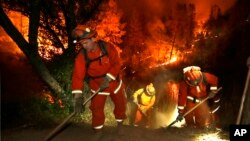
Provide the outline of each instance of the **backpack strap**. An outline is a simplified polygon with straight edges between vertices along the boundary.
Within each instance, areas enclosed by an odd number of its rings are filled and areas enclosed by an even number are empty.
[[[98,57],[93,59],[89,59],[90,62],[89,63],[93,62],[94,61],[101,61],[101,58],[108,55],[108,53],[106,49],[104,41],[99,41],[98,44],[100,46],[98,46],[100,49],[102,53],[101,52],[101,56]]]
[[[108,53],[105,46],[106,46],[104,41],[100,40],[99,42],[98,40],[98,46],[100,49],[102,53],[101,52],[101,56],[98,57],[93,59],[89,59],[88,54],[87,56],[87,52],[83,47],[82,51],[84,55],[86,63],[86,68],[88,68],[91,62],[100,60],[101,58],[108,55]]]
[[[204,73],[202,73],[203,78],[203,82],[206,86],[208,89],[206,89],[207,93],[209,93],[210,89],[209,89],[211,85],[209,84],[206,77]]]
[[[209,85],[209,84],[206,77],[204,73],[202,71],[203,82],[206,86]]]
[[[88,68],[90,63],[90,60],[87,54],[87,53],[86,49],[82,48],[81,51],[83,53],[86,64],[86,68]]]
[[[105,43],[105,42],[101,40],[99,41],[98,42],[98,47],[100,48],[101,52],[101,56],[98,57],[93,59],[89,59],[87,52],[83,47],[82,50],[81,50],[84,56],[86,64],[86,70],[88,70],[90,63],[94,61],[101,61],[101,58],[105,56],[108,56],[108,54]],[[104,77],[106,74],[101,75],[97,76],[91,76],[88,74],[87,73],[85,78],[86,82],[89,82],[90,79],[94,79],[102,77]]]
[[[108,53],[106,49],[106,43],[102,40],[101,39],[98,43],[102,53],[102,56],[108,55]]]

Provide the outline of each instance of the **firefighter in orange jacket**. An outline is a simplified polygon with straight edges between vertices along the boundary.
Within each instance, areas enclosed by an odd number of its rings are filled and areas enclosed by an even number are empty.
[[[219,102],[219,97],[215,95],[216,93],[217,88],[218,84],[218,79],[215,75],[201,71],[200,67],[196,66],[190,66],[183,69],[184,79],[180,84],[180,87],[178,99],[178,107],[179,115],[176,119],[182,120],[183,116],[182,115],[186,112],[188,111],[202,100],[210,95],[213,104],[214,105]],[[217,107],[211,106],[211,108],[208,104],[208,100],[203,103],[190,113],[185,116],[186,123],[189,127],[189,125],[197,127],[210,127],[213,123],[214,118],[216,110],[218,110],[219,106],[217,104]]]
[[[137,106],[137,108],[134,122],[134,126],[138,126],[139,125],[144,123],[140,123],[144,120],[146,125],[146,127],[150,126],[150,114],[152,114],[151,111],[155,102],[155,89],[152,83],[149,84],[145,87],[147,88],[142,88],[137,90],[132,96],[133,101]]]
[[[77,113],[81,112],[83,100],[82,99],[83,96],[84,80],[88,76],[88,84],[92,92],[94,93],[100,88],[101,91],[96,94],[91,100],[90,108],[92,112],[92,126],[95,132],[101,131],[105,120],[104,109],[105,103],[107,96],[110,96],[115,106],[114,110],[114,114],[118,125],[121,125],[123,121],[126,117],[125,110],[126,112],[126,99],[124,91],[124,85],[119,77],[120,67],[120,59],[117,50],[111,45],[105,42],[101,44],[101,40],[96,40],[97,31],[91,29],[84,26],[78,26],[73,30],[72,35],[75,43],[81,44],[82,50],[76,56],[73,70],[72,79],[72,90],[74,106]],[[104,49],[100,46],[104,46]]]

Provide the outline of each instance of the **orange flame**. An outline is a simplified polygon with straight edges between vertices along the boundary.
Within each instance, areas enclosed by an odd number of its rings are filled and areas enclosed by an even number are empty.
[[[42,95],[45,99],[47,101],[49,101],[47,102],[51,104],[55,104],[55,102],[57,102],[60,108],[64,108],[64,105],[61,99],[59,99],[56,101],[52,95],[51,96],[50,92],[43,90]]]

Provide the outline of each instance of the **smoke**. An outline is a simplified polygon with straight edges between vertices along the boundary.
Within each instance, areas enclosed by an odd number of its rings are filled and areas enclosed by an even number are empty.
[[[203,1],[199,0],[191,0],[188,2],[193,3],[194,3],[196,7],[196,19],[198,22],[201,21],[206,21],[209,17],[211,11],[211,7],[215,5],[217,5],[221,10],[222,14],[224,13],[235,4],[236,0],[201,0]],[[187,1],[189,0],[185,0]]]
[[[166,15],[166,14],[171,12],[174,7],[175,9],[176,4],[180,3],[187,4],[194,4],[196,8],[196,20],[207,20],[209,16],[210,12],[212,6],[216,5],[220,7],[221,8],[221,12],[223,13],[230,8],[235,4],[236,0],[136,0],[138,1],[131,0],[128,0],[124,1],[118,1],[118,3],[122,10],[123,10],[126,17],[131,17],[132,14],[133,16],[133,12],[136,11],[147,17],[149,21],[154,21],[155,17],[160,17]]]
[[[134,20],[132,19],[135,15],[139,15],[140,21],[144,27],[142,32],[147,33],[148,31],[150,35],[154,35],[150,37],[161,38],[160,32],[161,34],[165,31],[166,31],[165,27],[167,26],[166,24],[175,24],[173,23],[169,23],[170,22],[172,17],[179,17],[183,16],[183,20],[185,15],[183,15],[177,8],[177,4],[193,4],[195,8],[195,20],[197,23],[204,22],[208,19],[211,12],[211,8],[216,5],[221,9],[222,14],[227,10],[233,6],[235,4],[236,0],[185,0],[136,0],[138,1],[130,0],[128,0],[124,1],[118,1],[118,6],[123,10],[124,16],[126,19],[126,21]],[[166,22],[167,20],[169,22],[167,23]]]
[[[196,30],[198,33],[210,16],[211,10],[213,6],[219,7],[222,14],[235,4],[236,0],[167,0],[127,0],[125,1],[117,0],[118,5],[123,13],[123,21],[127,22],[126,30],[127,32],[124,39],[123,46],[126,47],[123,51],[124,56],[127,54],[136,54],[136,59],[130,58],[128,59],[125,57],[123,59],[130,63],[133,62],[132,66],[148,66],[151,68],[160,64],[163,64],[170,61],[173,57],[180,58],[184,59],[185,52],[187,52],[192,46],[192,42],[195,38]],[[145,60],[144,58],[149,57],[147,56],[151,56],[150,59]],[[134,70],[138,69],[135,67]]]

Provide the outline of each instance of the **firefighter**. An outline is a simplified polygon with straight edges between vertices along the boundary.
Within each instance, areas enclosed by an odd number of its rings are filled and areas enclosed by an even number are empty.
[[[101,91],[91,99],[90,109],[92,113],[92,127],[96,133],[101,132],[104,124],[105,118],[104,111],[105,101],[109,95],[114,104],[114,114],[118,125],[122,125],[122,122],[127,118],[125,113],[126,109],[126,99],[124,91],[124,85],[121,78],[119,76],[121,66],[120,61],[117,50],[110,44],[101,40],[96,40],[97,32],[91,28],[80,25],[75,28],[72,33],[73,42],[78,44],[82,47],[75,59],[72,77],[72,90],[74,106],[77,113],[81,113],[83,106],[82,104],[84,99],[81,97],[84,97],[83,91],[84,85],[84,79],[87,83],[92,93],[95,93],[99,88]]]
[[[134,94],[132,96],[133,102],[137,105],[137,109],[135,114],[134,125],[135,126],[137,126],[145,124],[146,127],[149,127],[150,125],[150,118],[152,113],[153,106],[155,102],[155,94],[156,92],[153,83],[149,83],[145,88],[141,88],[134,92]]]
[[[218,80],[217,76],[214,75],[210,73],[205,72],[201,72],[201,68],[197,66],[191,66],[184,68],[183,71],[184,80],[180,83],[178,99],[178,109],[179,115],[176,119],[181,120],[183,119],[183,114],[184,114],[197,104],[203,99],[209,96],[210,98],[199,106],[194,110],[190,113],[185,116],[186,125],[189,126],[200,127],[205,128],[210,127],[215,123],[217,119],[214,118],[216,113],[216,112],[219,108],[218,101],[219,103],[219,96],[215,93],[217,92]]]

